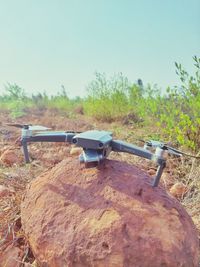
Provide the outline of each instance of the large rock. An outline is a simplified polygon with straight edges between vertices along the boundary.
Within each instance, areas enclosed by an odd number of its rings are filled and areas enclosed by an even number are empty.
[[[122,162],[112,161],[107,161],[105,167],[100,169],[86,169],[74,159],[66,159],[51,170],[38,177],[30,184],[21,208],[22,224],[33,252],[40,266],[51,267],[178,267],[198,267],[198,240],[195,228],[191,219],[178,201],[170,196],[161,188],[151,188],[150,177],[135,167]]]

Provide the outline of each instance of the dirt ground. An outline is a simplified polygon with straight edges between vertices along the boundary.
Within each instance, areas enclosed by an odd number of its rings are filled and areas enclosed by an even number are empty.
[[[55,130],[64,130],[83,131],[93,129],[112,130],[115,138],[125,140],[140,145],[139,139],[148,137],[151,132],[154,137],[157,133],[155,128],[150,129],[140,128],[133,125],[123,126],[118,123],[109,124],[105,123],[92,122],[92,120],[80,115],[67,117],[66,114],[59,114],[55,111],[48,111],[42,112],[33,109],[29,114],[16,120],[12,119],[7,113],[1,111],[0,114],[0,211],[0,258],[3,251],[5,256],[12,252],[16,262],[8,266],[37,266],[37,264],[21,227],[20,206],[26,186],[29,182],[43,172],[48,170],[68,156],[71,150],[70,144],[56,143],[34,143],[29,146],[31,160],[31,164],[24,164],[22,152],[19,143],[19,138],[21,134],[21,130],[13,127],[8,127],[6,123],[14,122],[36,124],[44,125]],[[192,175],[198,176],[198,169],[194,167],[198,163],[190,159],[183,159],[169,158],[167,167],[162,177],[162,183],[166,190],[170,190],[172,194],[180,200],[192,218],[200,234],[200,209],[199,194],[194,192],[194,182],[191,183]],[[110,158],[125,161],[138,166],[153,176],[156,170],[154,164],[143,159],[122,153],[111,153]],[[10,160],[6,161],[1,157],[7,153]],[[180,177],[183,177],[184,187],[179,183]],[[187,171],[190,175],[186,175]],[[4,253],[8,250],[8,254]]]

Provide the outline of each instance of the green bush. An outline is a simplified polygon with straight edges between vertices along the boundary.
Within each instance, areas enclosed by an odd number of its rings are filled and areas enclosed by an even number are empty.
[[[90,83],[88,87],[88,96],[84,103],[84,112],[89,115],[100,121],[105,121],[109,122],[122,119],[131,112],[135,111],[135,106],[132,100],[134,94],[137,94],[135,87],[131,87],[129,83],[127,78],[122,75],[121,73],[109,79],[106,78],[105,74],[95,73],[95,80]]]
[[[184,145],[191,148],[191,149],[196,150],[200,148],[200,138],[199,140],[200,132],[200,58],[194,57],[195,74],[192,76],[187,73],[183,68],[181,64],[175,63],[176,68],[176,72],[180,78],[182,84],[180,88],[168,89],[166,96],[162,98],[161,102],[157,103],[159,112],[156,115],[165,134],[170,138],[174,140],[178,141],[179,144]]]
[[[55,109],[59,112],[71,112],[72,108],[74,108],[74,106],[78,105],[78,100],[70,100],[67,95],[64,88],[62,88],[61,92],[58,92],[56,96],[52,96],[50,97],[44,92],[43,94],[39,93],[34,95],[34,94],[30,97],[27,96],[22,88],[15,84],[8,84],[5,89],[5,94],[2,96],[0,96],[0,106],[1,110],[5,110],[9,111],[12,117],[15,118],[25,115],[26,111],[31,108],[35,108],[40,110],[44,110],[48,108],[51,109]]]
[[[26,109],[31,107],[32,105],[32,101],[26,96],[24,91],[22,88],[15,84],[7,84],[7,86],[5,88],[5,94],[2,96],[0,96],[0,106],[2,110],[6,110],[10,112],[11,116],[11,117],[16,118],[20,117],[24,115]]]

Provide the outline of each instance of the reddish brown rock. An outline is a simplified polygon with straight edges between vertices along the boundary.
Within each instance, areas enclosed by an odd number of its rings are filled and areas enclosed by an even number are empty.
[[[22,224],[34,254],[40,266],[57,267],[184,267],[198,267],[198,240],[196,230],[191,219],[179,202],[170,196],[161,188],[152,188],[149,176],[135,167],[122,162],[112,161],[107,161],[105,167],[100,169],[85,169],[76,159],[66,159],[51,170],[38,177],[30,184],[21,208]]]
[[[169,191],[170,191],[171,195],[172,195],[177,198],[182,198],[188,190],[187,186],[186,186],[182,183],[178,182],[176,183],[171,187]]]
[[[8,166],[12,166],[14,164],[20,165],[21,164],[24,162],[22,151],[18,148],[14,149],[9,149],[3,152],[0,158],[0,163],[3,165]]]
[[[146,172],[151,176],[155,176],[156,174],[156,170],[154,169],[150,169]]]
[[[11,245],[6,248],[6,249],[0,256],[0,267],[19,267],[21,266],[22,258],[22,251],[17,247],[15,247]]]
[[[0,197],[5,197],[9,195],[14,194],[14,190],[8,188],[3,185],[0,185]]]

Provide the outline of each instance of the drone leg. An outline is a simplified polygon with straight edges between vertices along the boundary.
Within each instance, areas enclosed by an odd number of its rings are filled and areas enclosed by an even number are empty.
[[[30,162],[28,150],[27,144],[26,140],[22,139],[22,145],[24,154],[25,162],[28,163]]]
[[[166,165],[164,161],[162,164],[160,164],[157,170],[155,178],[153,182],[153,187],[157,187],[159,183],[161,176]]]

